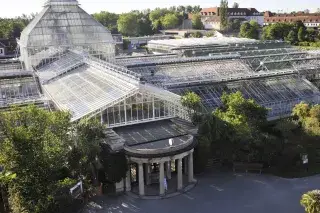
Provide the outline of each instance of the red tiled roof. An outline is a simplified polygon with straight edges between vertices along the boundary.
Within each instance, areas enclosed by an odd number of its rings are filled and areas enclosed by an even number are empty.
[[[210,8],[204,8],[200,11],[203,12],[213,12],[217,14],[218,12],[218,7],[214,7]]]
[[[228,8],[228,11],[226,12],[233,13],[245,13],[245,15],[250,16],[254,14],[255,13],[260,13],[254,8]],[[213,13],[216,15],[219,15],[219,12],[220,8],[218,7],[214,7],[210,8],[203,8],[201,11],[201,13]],[[206,14],[208,15],[210,14]]]
[[[265,16],[264,18],[264,22],[268,23],[281,22],[292,22],[301,21],[305,23],[316,23],[320,22],[320,15],[316,16],[309,16],[305,14],[302,16],[293,16],[293,14],[289,14],[286,16],[273,16],[269,17]]]

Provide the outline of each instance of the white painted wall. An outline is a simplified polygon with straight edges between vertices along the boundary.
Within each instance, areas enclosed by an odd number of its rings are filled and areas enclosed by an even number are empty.
[[[255,21],[261,26],[265,25],[264,24],[264,16],[230,16],[227,18],[232,19],[246,19],[248,21],[254,20]],[[220,22],[214,22],[206,21],[207,17],[206,18],[202,18],[202,22],[206,30],[211,30],[213,29],[220,30]]]
[[[5,55],[5,51],[4,48],[0,48],[0,55],[4,56]]]
[[[220,22],[204,22],[206,23],[202,23],[204,24],[204,28],[207,30],[213,30],[211,29],[220,30]]]

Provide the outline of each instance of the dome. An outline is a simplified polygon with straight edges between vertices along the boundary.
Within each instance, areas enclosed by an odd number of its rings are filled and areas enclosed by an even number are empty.
[[[77,0],[49,0],[45,2],[44,9],[35,18],[23,31],[19,42],[21,54],[21,58],[27,69],[32,69],[36,67],[40,67],[47,62],[47,58],[50,62],[54,59],[62,57],[68,50],[75,49],[84,51],[90,55],[107,61],[111,61],[114,59],[115,45],[111,33],[102,25],[98,22],[90,15],[80,8]]]

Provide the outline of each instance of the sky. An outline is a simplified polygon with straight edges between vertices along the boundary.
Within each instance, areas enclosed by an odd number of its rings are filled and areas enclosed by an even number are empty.
[[[78,0],[84,10],[91,14],[102,10],[106,11],[119,13],[128,12],[136,9],[140,10],[149,8],[152,9],[156,7],[166,7],[182,5],[199,5],[203,8],[208,7],[214,7],[220,5],[220,0]],[[320,0],[236,0],[234,1],[240,3],[240,7],[252,7],[256,8],[260,11],[270,10],[274,12],[278,12],[282,10],[283,12],[300,11],[307,9],[314,11],[318,8],[320,8]],[[15,17],[23,14],[28,14],[40,12],[45,1],[46,0],[0,0],[0,17]],[[233,0],[229,0],[229,6],[232,6]]]

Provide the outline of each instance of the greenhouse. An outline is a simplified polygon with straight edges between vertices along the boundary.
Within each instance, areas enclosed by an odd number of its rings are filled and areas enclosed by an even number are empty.
[[[24,61],[26,69],[31,70],[34,68],[38,68],[52,61],[62,58],[69,49],[77,49],[86,51],[90,55],[109,61],[113,60],[115,52],[114,42],[110,32],[106,28],[96,21],[87,13],[79,7],[79,3],[75,0],[48,0],[45,4],[44,8],[28,26],[23,30],[19,43],[21,55],[21,59]]]
[[[43,11],[30,23],[22,33],[19,42],[21,56],[19,61],[0,61],[0,110],[6,110],[13,105],[24,106],[32,103],[50,110],[61,110],[70,112],[72,122],[76,122],[84,118],[98,118],[104,126],[107,137],[106,142],[111,152],[124,151],[129,161],[129,170],[126,178],[117,184],[117,190],[135,193],[142,197],[150,195],[150,184],[159,184],[155,195],[164,195],[163,179],[165,174],[169,181],[175,181],[176,191],[183,191],[185,187],[194,186],[193,171],[193,152],[197,141],[193,139],[197,129],[190,121],[188,110],[181,103],[181,97],[191,90],[200,96],[204,107],[209,112],[222,105],[220,97],[224,92],[229,93],[239,91],[246,97],[254,100],[269,109],[269,119],[274,119],[290,115],[292,108],[301,101],[312,103],[320,103],[318,86],[320,79],[320,54],[316,52],[307,52],[295,49],[283,41],[261,41],[231,37],[149,41],[148,46],[151,51],[166,53],[158,55],[154,54],[138,56],[115,57],[115,42],[110,32],[82,9],[77,0],[48,0],[45,4]]]

